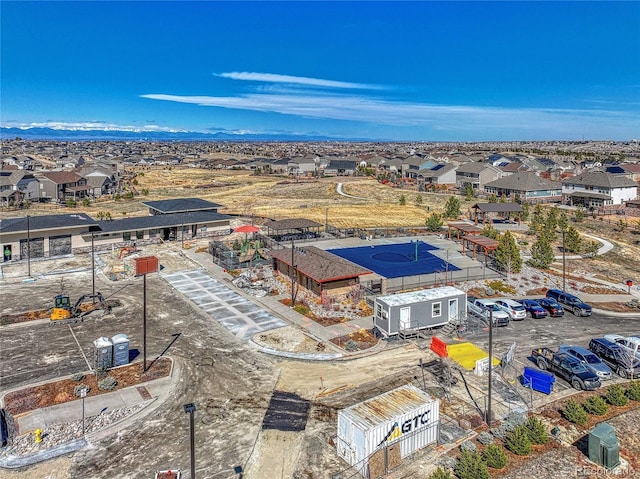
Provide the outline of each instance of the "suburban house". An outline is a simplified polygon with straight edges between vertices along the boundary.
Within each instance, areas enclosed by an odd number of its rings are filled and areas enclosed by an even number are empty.
[[[476,162],[469,162],[460,165],[456,170],[456,184],[460,190],[464,189],[467,185],[471,185],[474,190],[483,190],[486,184],[502,177],[503,173],[500,169],[488,163]]]
[[[567,178],[562,183],[562,192],[565,202],[573,206],[596,207],[611,205],[620,205],[627,201],[636,199],[638,195],[638,185],[636,182],[624,175],[616,175],[601,171],[588,171],[579,175]]]
[[[294,278],[297,285],[307,291],[319,297],[326,293],[332,296],[342,296],[349,292],[355,286],[359,285],[362,277],[373,273],[372,272],[338,256],[313,246],[306,246],[302,248],[285,248],[268,252],[273,260],[274,271],[287,278]]]
[[[355,160],[339,159],[332,159],[322,168],[322,174],[325,176],[352,176],[354,175],[359,163]]]
[[[0,170],[0,202],[5,206],[17,205],[27,201],[38,201],[39,195],[39,184],[32,172],[23,170],[3,170]]]
[[[452,164],[438,164],[428,169],[422,169],[417,172],[416,180],[418,185],[456,185],[456,166]]]
[[[499,197],[505,197],[514,200],[517,194],[521,201],[536,202],[560,202],[562,195],[562,183],[546,179],[539,176],[533,172],[518,172],[490,182],[485,185],[484,190],[489,195],[493,194]]]
[[[288,174],[295,176],[311,176],[316,173],[317,169],[317,163],[315,158],[305,157],[298,157],[290,160],[288,164]]]
[[[55,171],[51,172],[36,173],[36,177],[40,184],[40,200],[62,203],[69,199],[77,200],[86,197],[91,187],[87,185],[87,180],[76,173],[65,171]]]
[[[81,174],[86,180],[87,184],[90,188],[87,191],[88,196],[95,198],[116,193],[118,183],[115,175],[109,171],[99,168],[95,168],[88,171],[82,171]]]

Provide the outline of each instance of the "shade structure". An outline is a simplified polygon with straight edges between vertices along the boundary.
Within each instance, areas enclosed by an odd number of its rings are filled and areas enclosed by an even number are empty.
[[[251,225],[245,225],[238,227],[233,230],[236,233],[254,233],[259,231],[259,227],[258,227]]]

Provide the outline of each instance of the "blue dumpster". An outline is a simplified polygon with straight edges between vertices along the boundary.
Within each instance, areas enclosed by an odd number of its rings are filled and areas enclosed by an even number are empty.
[[[548,394],[552,392],[555,381],[555,376],[548,372],[528,367],[524,367],[523,380],[524,386],[543,393]]]

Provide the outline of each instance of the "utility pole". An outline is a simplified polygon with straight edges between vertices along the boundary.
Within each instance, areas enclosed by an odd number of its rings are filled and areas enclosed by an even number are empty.
[[[30,255],[30,216],[28,215],[26,216],[27,222],[27,250],[28,270],[28,277],[31,277]]]
[[[562,230],[562,247],[563,253],[562,251],[563,257],[563,292],[566,291],[566,259],[565,238],[565,233],[566,231],[564,227]]]
[[[195,470],[195,433],[194,412],[196,411],[196,407],[195,403],[188,403],[183,406],[185,413],[188,413],[190,417],[190,455],[191,479],[196,479]]]
[[[489,358],[488,381],[488,404],[486,416],[485,420],[489,428],[491,428],[491,422],[492,413],[491,409],[492,403],[492,352],[493,346],[492,342],[493,338],[493,310],[489,310]]]

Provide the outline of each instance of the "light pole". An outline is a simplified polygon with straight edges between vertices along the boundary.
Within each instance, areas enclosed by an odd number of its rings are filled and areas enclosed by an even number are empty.
[[[488,381],[488,403],[485,421],[486,421],[488,427],[491,428],[491,422],[492,390],[492,356],[493,322],[493,310],[489,310],[489,358]]]
[[[87,388],[82,388],[80,392],[82,401],[82,434],[84,437],[85,433],[85,399],[87,392]]]
[[[567,291],[566,290],[566,259],[565,238],[565,234],[566,230],[564,227],[562,230],[562,242],[563,270],[563,292]]]
[[[188,413],[190,417],[190,455],[191,463],[190,461],[191,473],[191,479],[195,479],[195,436],[194,413],[196,409],[195,403],[188,403],[183,406],[185,413]]]
[[[28,270],[28,277],[31,277],[30,256],[30,216],[28,215],[26,216],[27,222],[27,250]]]

